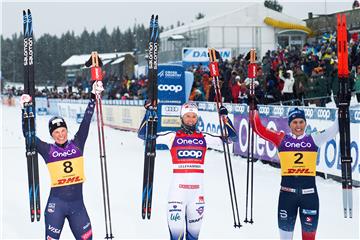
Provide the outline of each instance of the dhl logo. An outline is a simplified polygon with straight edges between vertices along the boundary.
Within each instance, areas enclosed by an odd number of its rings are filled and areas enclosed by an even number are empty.
[[[310,172],[309,168],[295,169],[297,168],[289,168],[287,172],[285,173],[290,174],[311,174],[314,172]]]
[[[72,177],[60,179],[56,180],[58,181],[57,184],[57,185],[61,185],[73,183],[80,182],[84,179],[80,178],[80,176],[75,176],[77,177]]]

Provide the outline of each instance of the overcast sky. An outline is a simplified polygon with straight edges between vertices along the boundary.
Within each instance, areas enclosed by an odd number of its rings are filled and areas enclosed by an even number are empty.
[[[39,37],[45,33],[59,36],[69,30],[74,31],[77,36],[86,28],[89,31],[98,31],[105,26],[110,34],[112,29],[118,26],[123,30],[133,26],[135,22],[140,23],[148,24],[150,16],[154,13],[159,15],[159,19],[160,25],[166,27],[172,24],[176,25],[178,20],[187,24],[194,20],[196,15],[200,12],[208,16],[213,16],[228,12],[240,7],[247,3],[256,1],[228,1],[224,2],[216,1],[191,1],[173,2],[169,3],[164,1],[153,2],[148,0],[127,2],[118,0],[107,0],[106,2],[94,1],[84,1],[80,0],[74,1],[67,0],[59,1],[48,1],[0,0],[2,2],[1,7],[1,18],[2,22],[0,30],[4,37],[11,37],[13,33],[18,33],[22,31],[22,10],[30,8],[33,14],[34,29],[35,35]],[[287,0],[278,0],[279,3],[283,5],[283,13],[302,19],[307,18],[308,11],[315,14],[332,13],[344,10],[350,10],[352,6],[353,0],[322,0],[324,1],[312,0],[293,1]],[[262,0],[256,2],[265,2]]]

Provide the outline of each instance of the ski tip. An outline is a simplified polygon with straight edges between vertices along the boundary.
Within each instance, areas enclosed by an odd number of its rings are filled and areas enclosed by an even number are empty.
[[[23,18],[24,30],[24,34],[26,31],[26,27],[25,27],[27,23],[27,15],[25,10],[23,10]]]
[[[158,20],[158,15],[156,15],[155,20]]]
[[[29,15],[30,13],[31,15],[31,10],[30,9],[27,10]]]

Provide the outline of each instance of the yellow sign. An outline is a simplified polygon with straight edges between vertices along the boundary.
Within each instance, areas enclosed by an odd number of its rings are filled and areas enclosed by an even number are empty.
[[[280,161],[281,169],[282,176],[315,176],[316,174],[316,166],[317,152],[301,152],[285,151],[279,153],[279,157]]]
[[[84,170],[84,160],[82,156],[81,157],[53,162],[47,164],[48,168],[51,178],[51,187],[57,187],[75,184],[80,183],[85,181]]]

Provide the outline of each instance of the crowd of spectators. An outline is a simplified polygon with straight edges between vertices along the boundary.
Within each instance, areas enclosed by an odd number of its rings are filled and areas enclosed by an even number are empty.
[[[323,106],[334,97],[335,101],[338,90],[336,38],[331,35],[324,35],[323,39],[316,44],[305,44],[302,49],[292,47],[282,48],[272,51],[267,51],[263,58],[256,60],[257,65],[256,78],[254,82],[257,101],[261,104],[307,105],[310,103],[319,106]],[[247,55],[240,55],[229,60],[221,61],[219,65],[220,74],[219,81],[223,102],[242,103],[247,103],[251,80],[247,78],[249,59]],[[104,99],[146,99],[148,80],[145,75],[138,78],[125,76],[121,78],[114,76],[106,76],[103,81],[105,86]],[[84,77],[79,77],[74,81],[68,83],[66,87],[57,87],[45,88],[36,91],[36,96],[45,96],[49,98],[64,98],[75,99],[88,98],[91,87],[88,80]],[[198,101],[215,101],[214,87],[207,66],[198,65],[187,69],[194,73],[194,81],[189,100]],[[356,35],[349,43],[349,52],[350,86],[352,90],[356,92],[358,102],[360,102],[360,45]],[[9,87],[5,90],[11,95],[21,95],[23,90]]]
[[[257,59],[257,70],[256,79],[254,79],[255,93],[258,102],[262,104],[279,104],[280,102],[285,105],[308,105],[309,103],[324,107],[327,102],[331,101],[331,96],[336,100],[339,85],[338,81],[337,70],[338,65],[336,43],[335,39],[330,35],[327,39],[315,45],[305,44],[301,50],[294,47],[289,47],[275,51],[268,51],[262,59]],[[220,62],[219,67],[220,74],[219,81],[222,97],[224,102],[240,103],[247,103],[251,80],[247,78],[247,74],[249,61],[248,56],[241,55],[228,61]],[[194,83],[191,94],[190,100],[199,101],[214,101],[214,92],[209,74],[206,68],[201,65],[190,69],[194,74]],[[350,41],[349,50],[350,86],[352,90],[356,92],[358,102],[360,102],[360,50],[359,41]]]

